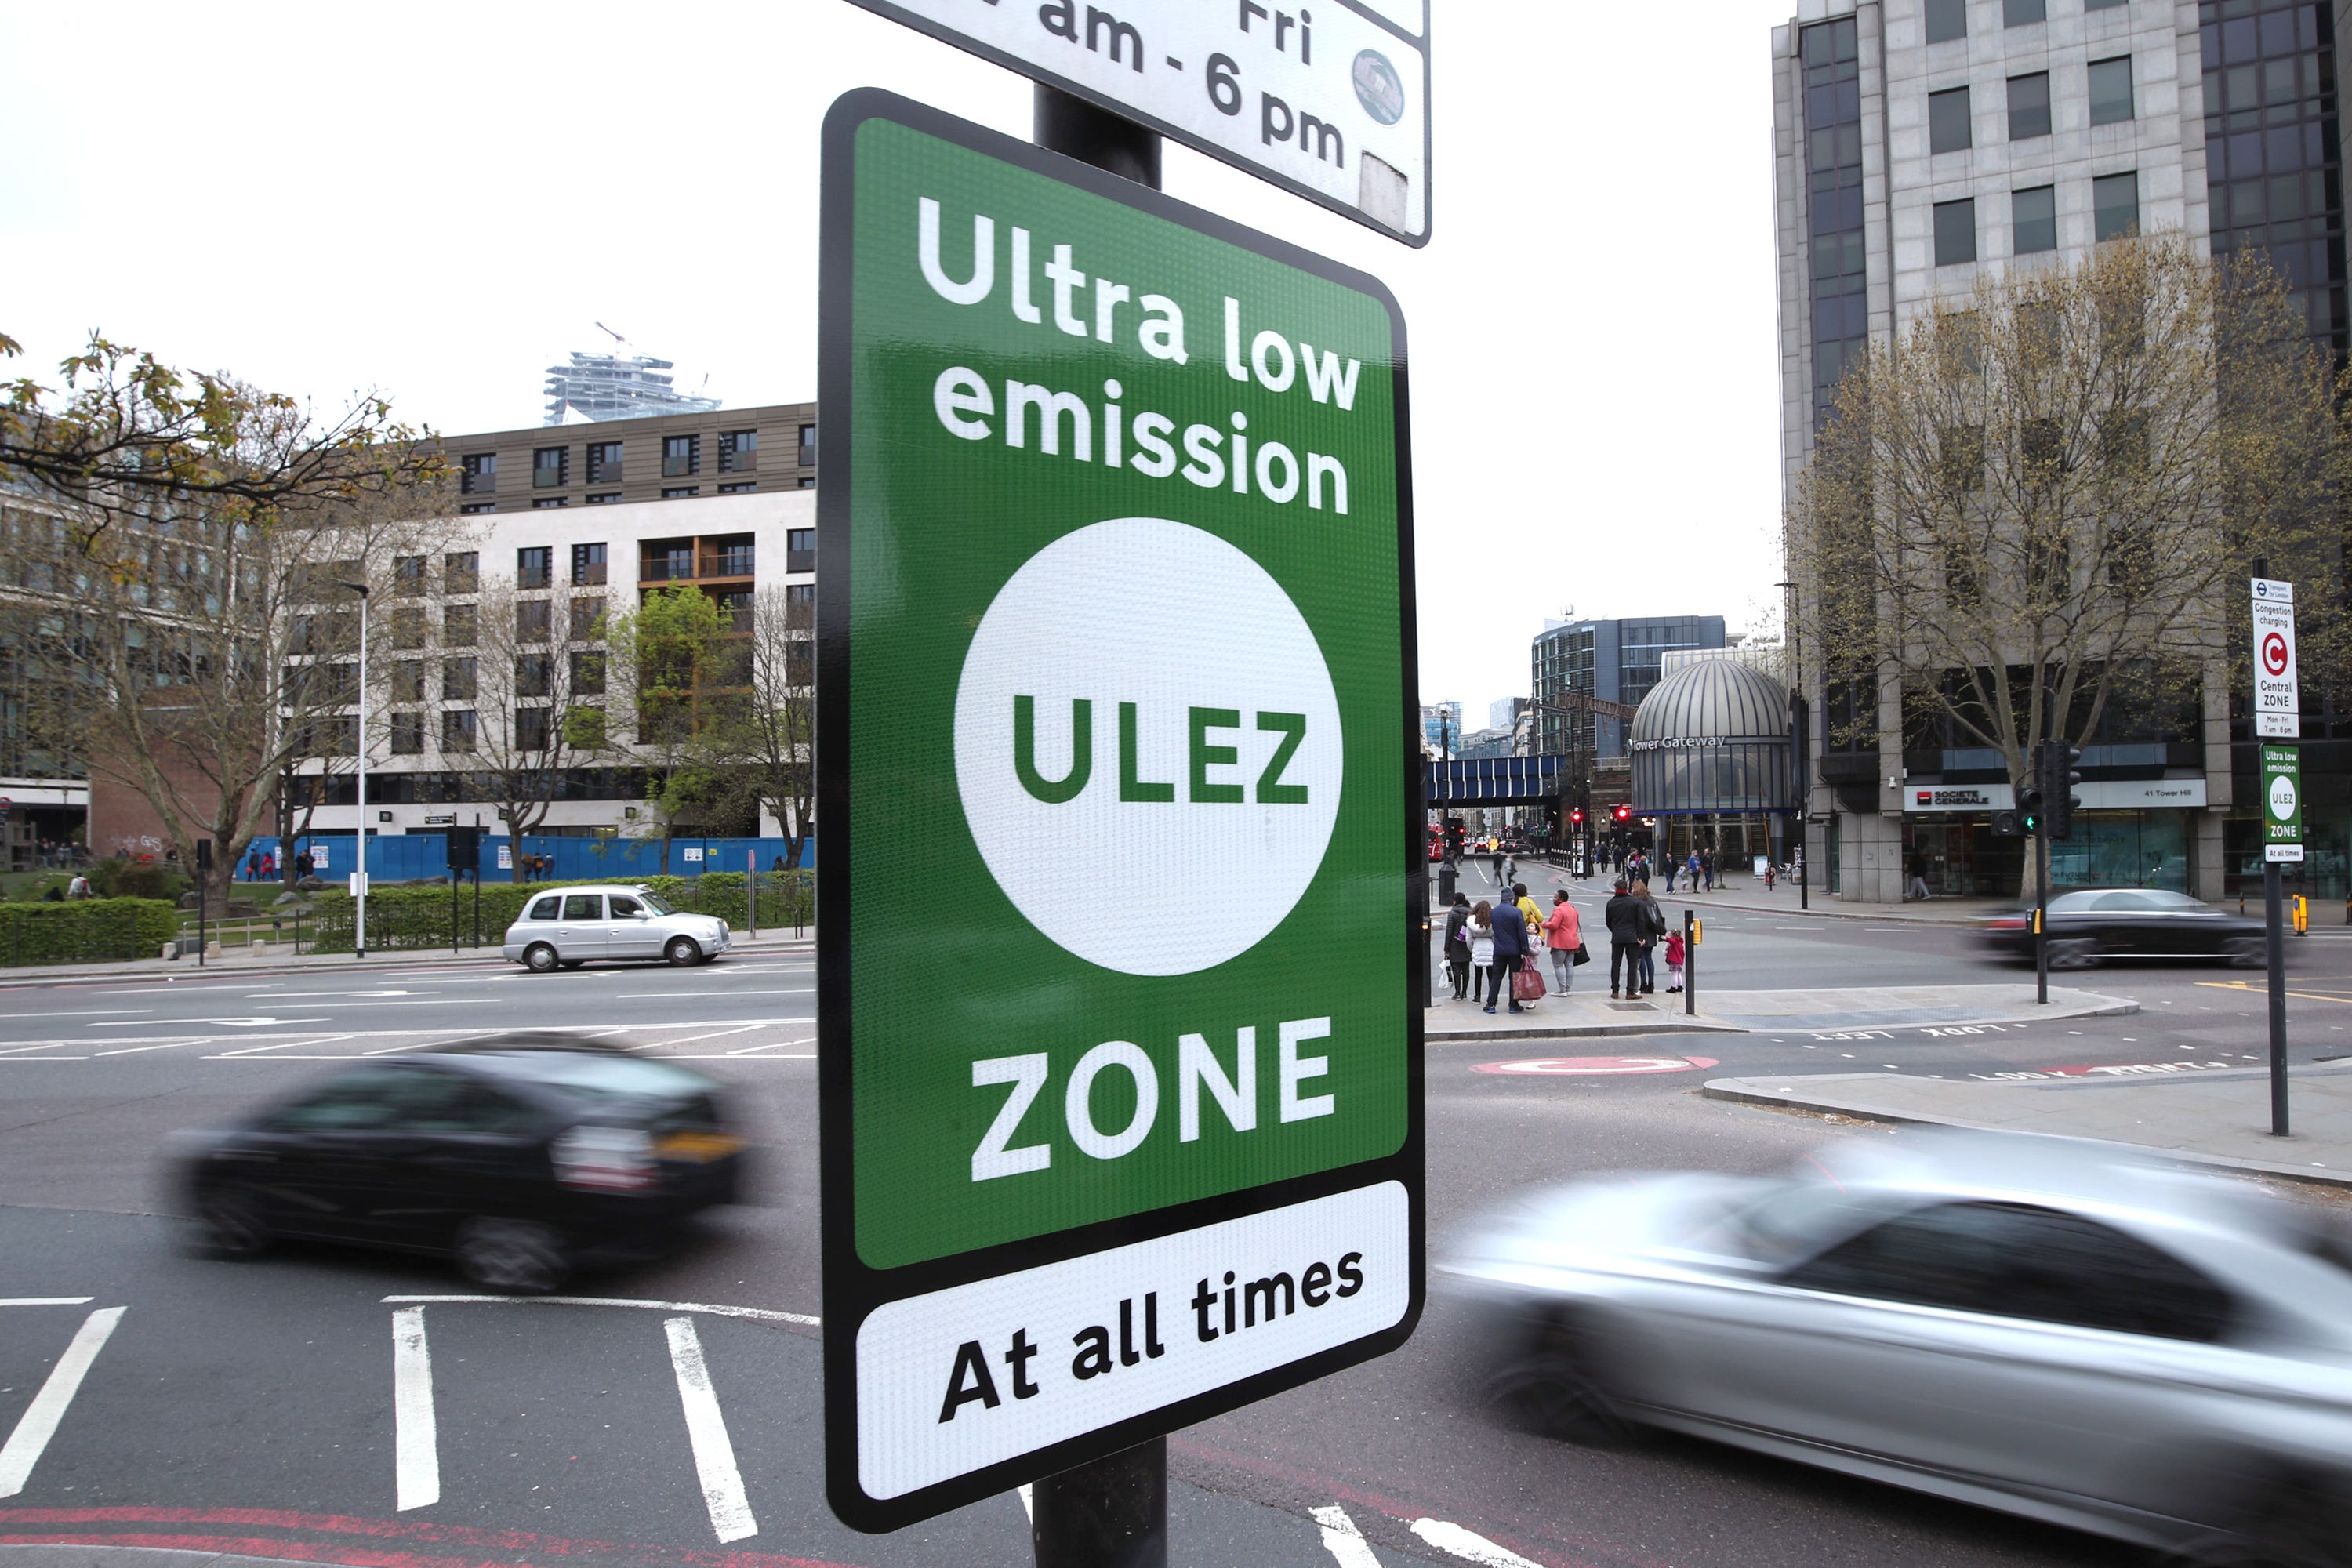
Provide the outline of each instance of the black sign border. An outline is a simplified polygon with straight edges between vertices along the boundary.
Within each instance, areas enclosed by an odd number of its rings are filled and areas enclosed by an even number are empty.
[[[830,1506],[845,1524],[871,1534],[893,1531],[1223,1413],[1399,1348],[1413,1333],[1425,1300],[1423,1015],[1416,1002],[1408,1008],[1405,1063],[1407,1131],[1398,1150],[1383,1158],[893,1269],[871,1269],[855,1248],[850,914],[851,822],[847,750],[828,741],[850,731],[850,690],[851,365],[856,133],[869,120],[885,120],[1101,196],[1366,294],[1388,310],[1393,336],[1401,675],[1399,763],[1406,782],[1400,838],[1407,896],[1396,927],[1405,973],[1423,962],[1424,875],[1406,326],[1394,297],[1374,278],[1108,173],[881,89],[858,88],[835,100],[824,119],[822,147],[819,405],[824,448],[835,454],[817,487],[819,549],[817,649],[818,821],[827,825],[816,868],[819,1106],[826,1476]],[[1125,1421],[894,1499],[870,1499],[858,1482],[856,1338],[867,1316],[888,1302],[1394,1180],[1408,1194],[1410,1290],[1406,1313],[1393,1327]]]
[[[1034,80],[1051,86],[1340,215],[1384,237],[1417,248],[1428,245],[1434,225],[1433,59],[1428,33],[1417,37],[1355,0],[1336,0],[1357,16],[1416,49],[1423,63],[1424,228],[1419,236],[1387,226],[1354,206],[1109,95],[908,9],[892,0],[850,0],[855,5]],[[1205,0],[1180,0],[1186,4],[1202,4]]]

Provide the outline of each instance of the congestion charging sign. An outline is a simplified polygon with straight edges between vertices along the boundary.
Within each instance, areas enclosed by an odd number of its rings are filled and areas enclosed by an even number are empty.
[[[825,123],[820,389],[829,457],[820,497],[820,818],[831,826],[817,883],[828,1496],[846,1523],[885,1531],[1112,1452],[1397,1347],[1423,1300],[1421,1049],[1408,869],[1418,845],[1404,328],[1377,281],[1099,171],[871,89],[840,99]]]

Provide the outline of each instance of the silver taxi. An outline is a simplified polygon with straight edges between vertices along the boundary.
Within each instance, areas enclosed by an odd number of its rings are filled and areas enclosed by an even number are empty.
[[[663,961],[680,967],[705,962],[730,948],[732,934],[726,921],[715,917],[679,911],[640,885],[552,889],[531,899],[504,936],[503,957],[537,972],[576,968],[586,962],[610,960]]]

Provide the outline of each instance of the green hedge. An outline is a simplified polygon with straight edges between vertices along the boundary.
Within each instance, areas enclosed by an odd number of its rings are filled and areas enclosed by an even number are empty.
[[[374,950],[441,948],[450,944],[451,893],[446,883],[406,884],[373,888],[368,896],[368,948]],[[678,909],[718,915],[740,932],[746,925],[744,872],[713,872],[696,879],[656,876],[642,879],[642,885]],[[570,887],[612,885],[609,879],[591,881],[485,882],[479,888],[481,942],[495,947],[531,899],[544,892]],[[762,929],[808,923],[813,917],[813,871],[760,874],[759,913]],[[354,903],[348,891],[335,888],[312,895],[312,920],[305,925],[305,943],[315,950],[332,951],[352,946]],[[469,883],[457,893],[457,941],[473,944],[476,889]]]
[[[169,901],[119,897],[59,903],[0,904],[0,963],[11,965],[153,957],[177,934],[177,910]]]

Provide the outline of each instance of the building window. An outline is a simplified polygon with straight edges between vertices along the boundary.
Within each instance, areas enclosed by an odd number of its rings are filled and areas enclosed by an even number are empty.
[[[411,650],[423,648],[426,638],[426,612],[423,606],[400,606],[394,609],[391,619],[392,645],[397,650]]]
[[[2138,187],[2136,171],[2097,177],[2093,182],[2095,218],[2095,240],[2103,241],[2137,234],[2139,222]]]
[[[699,475],[699,436],[689,435],[665,437],[663,445],[662,478],[668,479]]]
[[[698,495],[698,487],[695,486],[667,487],[661,490],[661,499],[688,499]]]
[[[720,432],[719,439],[719,472],[748,472],[757,469],[757,430]]]
[[[2124,6],[2129,0],[2085,0],[2084,10],[2088,12]]]
[[[2048,136],[2052,129],[2049,76],[2047,71],[2008,79],[2008,136],[2011,142]]]
[[[390,715],[390,751],[394,755],[419,755],[424,750],[424,717],[422,713],[395,711]]]
[[[428,566],[427,558],[422,555],[404,555],[394,558],[394,594],[403,596],[418,596],[426,592]]]
[[[569,498],[562,497],[534,499],[533,505],[534,510],[559,509],[567,506]]]
[[[621,483],[624,476],[624,443],[616,441],[589,443],[587,447],[587,481],[593,484]]]
[[[468,454],[461,458],[460,477],[461,494],[479,494],[494,491],[496,488],[497,457],[495,453]]]
[[[606,504],[622,501],[624,496],[619,492],[598,492],[588,494],[585,498],[585,503],[591,505]]]
[[[517,641],[526,644],[544,643],[549,639],[551,624],[551,601],[544,599],[519,601],[515,606]]]
[[[799,466],[806,468],[814,467],[816,463],[817,426],[814,424],[804,424],[798,426],[798,450],[797,455]]]
[[[802,476],[798,480],[798,488],[804,489],[811,489],[815,487],[815,479],[812,476]]]
[[[516,586],[524,590],[543,589],[550,586],[551,578],[552,547],[523,547],[517,551]]]
[[[755,574],[755,544],[748,536],[730,536],[707,542],[707,554],[702,574],[706,576],[750,576]]]
[[[640,581],[663,582],[689,579],[694,575],[694,551],[690,541],[649,541],[641,545]]]
[[[717,493],[722,495],[737,494],[756,491],[758,488],[757,481],[743,481],[740,482],[719,484],[717,488]]]
[[[2021,255],[2050,251],[2057,248],[2057,230],[2053,186],[2045,185],[2016,191],[2012,195],[2013,254]]]
[[[471,594],[478,591],[478,552],[469,552],[445,553],[443,566],[443,589],[447,594]]]
[[[572,581],[574,585],[602,585],[607,582],[607,545],[603,542],[574,544],[572,549]]]
[[[552,668],[551,658],[547,652],[518,654],[515,659],[514,677],[514,694],[520,698],[547,698],[551,690]]]
[[[606,600],[602,596],[573,596],[570,601],[569,635],[571,640],[592,640],[599,635],[598,625],[605,614]]]
[[[536,448],[533,453],[532,485],[534,489],[562,488],[568,481],[568,447]]]
[[[549,748],[551,710],[545,708],[518,709],[514,714],[515,746],[518,751],[542,752]]]
[[[785,595],[788,610],[793,613],[796,621],[801,613],[813,614],[815,603],[815,585],[811,584],[787,584]]]
[[[442,697],[444,701],[472,700],[478,693],[478,665],[475,657],[445,658],[442,668]]]
[[[1862,134],[1857,27],[1853,16],[1805,26],[1800,38],[1803,68],[1814,413],[1817,421],[1829,414],[1835,385],[1846,366],[1864,354],[1867,336],[1866,247],[1864,222]]]
[[[1931,44],[1963,38],[1967,34],[1967,0],[1926,0],[1926,41]]]
[[[475,502],[462,504],[459,509],[460,515],[476,515],[496,512],[496,502]]]
[[[2093,126],[2132,121],[2135,115],[2130,57],[2126,56],[2090,62],[2089,68],[2090,121]]]
[[[1928,100],[1931,153],[1940,153],[1969,149],[1972,145],[1969,89],[1962,88],[1930,93]]]
[[[2003,0],[2003,26],[2011,27],[2046,21],[2046,0]]]
[[[808,572],[815,569],[816,539],[814,529],[794,529],[787,531],[787,552],[786,571],[791,572]]]
[[[442,724],[441,749],[444,752],[470,753],[476,750],[478,718],[475,710],[445,710],[441,715]]]
[[[606,688],[607,657],[604,652],[593,650],[572,650],[569,656],[569,695],[574,698],[604,694]]]
[[[1973,198],[1937,204],[1934,207],[1934,233],[1935,260],[1937,267],[1975,261],[1977,256],[1976,225]]]
[[[425,700],[425,665],[421,660],[399,660],[393,665],[391,700],[397,702],[422,702]]]
[[[476,646],[478,637],[478,612],[476,604],[467,604],[445,605],[443,642],[446,647],[461,647]]]

